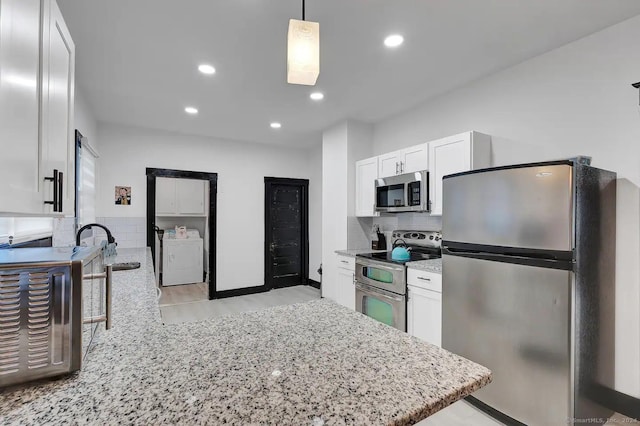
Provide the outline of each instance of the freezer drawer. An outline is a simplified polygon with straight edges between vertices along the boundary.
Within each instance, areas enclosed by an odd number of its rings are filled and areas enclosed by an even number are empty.
[[[569,271],[454,256],[445,254],[443,258],[443,320],[442,347],[487,367],[493,371],[493,383],[474,393],[474,397],[496,409],[528,425],[566,424],[573,411],[571,389],[571,329],[573,273]]]
[[[571,251],[574,246],[574,197],[573,166],[566,164],[543,165],[497,169],[446,177],[443,182],[443,236],[446,241],[483,245],[558,251]]]

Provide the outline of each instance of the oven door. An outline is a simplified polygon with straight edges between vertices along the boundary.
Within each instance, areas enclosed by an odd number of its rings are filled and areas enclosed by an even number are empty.
[[[369,259],[364,260],[356,259],[356,281],[360,283],[402,295],[406,293],[406,268],[402,265],[398,265],[391,263],[382,262]]]
[[[357,282],[356,283],[356,310],[359,312],[380,322],[393,327],[402,331],[406,331],[406,300],[405,296],[389,292]]]

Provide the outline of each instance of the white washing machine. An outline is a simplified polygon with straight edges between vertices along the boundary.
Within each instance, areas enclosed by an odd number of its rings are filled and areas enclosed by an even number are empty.
[[[168,286],[203,282],[203,241],[199,234],[198,230],[193,230],[187,230],[187,239],[176,239],[174,233],[165,232],[163,239],[162,274],[162,286]]]

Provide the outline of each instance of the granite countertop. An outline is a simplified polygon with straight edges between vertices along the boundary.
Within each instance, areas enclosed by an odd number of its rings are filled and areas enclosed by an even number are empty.
[[[3,390],[0,394],[0,410],[4,424],[265,424],[326,425],[345,424],[413,424],[482,387],[492,380],[488,369],[440,348],[426,343],[326,299],[234,315],[196,323],[162,325],[156,298],[155,280],[149,251],[145,249],[119,249],[118,262],[141,261],[142,267],[138,270],[115,272],[113,284],[113,328],[99,335],[82,371],[65,378]]]
[[[354,257],[359,254],[369,253],[373,253],[386,252],[389,250],[374,250],[370,248],[364,248],[362,249],[351,249],[339,250],[335,250],[335,254],[336,253],[340,255]]]
[[[422,270],[435,273],[442,274],[442,258],[436,259],[423,260],[419,261],[407,262],[406,265],[409,268]]]

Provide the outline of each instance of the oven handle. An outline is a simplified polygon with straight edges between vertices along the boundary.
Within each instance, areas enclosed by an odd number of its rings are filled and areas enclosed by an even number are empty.
[[[398,302],[403,302],[404,297],[386,291],[381,289],[376,288],[372,286],[367,285],[360,282],[356,281],[356,289],[368,294]]]
[[[377,261],[370,262],[368,259],[366,264],[359,262],[356,263],[356,268],[369,267],[377,268],[379,269],[383,269],[394,272],[401,272],[404,270],[404,266],[400,267],[396,266],[390,266],[386,265],[381,262],[375,262]]]

